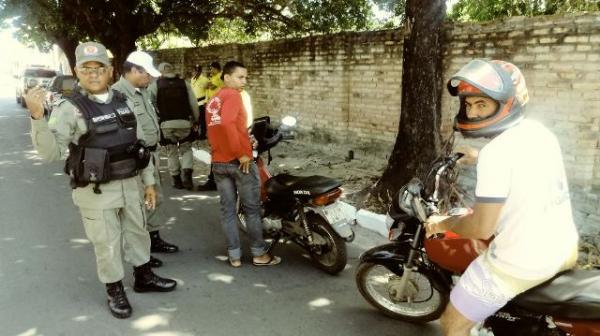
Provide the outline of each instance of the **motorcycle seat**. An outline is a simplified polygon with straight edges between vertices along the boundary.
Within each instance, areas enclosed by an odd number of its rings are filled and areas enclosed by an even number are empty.
[[[521,294],[512,300],[511,303],[517,306],[536,313],[550,315],[556,318],[577,319],[600,319],[600,270],[571,270],[559,274],[551,279]]]
[[[287,174],[279,174],[268,180],[265,185],[268,194],[277,195],[313,196],[325,193],[337,187],[341,186],[341,182],[331,178],[316,175],[310,176],[295,176]]]

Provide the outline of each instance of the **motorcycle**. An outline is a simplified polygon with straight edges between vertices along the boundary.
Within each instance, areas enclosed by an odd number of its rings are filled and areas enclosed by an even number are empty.
[[[386,222],[388,226],[390,243],[376,247],[363,253],[356,274],[356,283],[361,294],[370,304],[390,317],[409,322],[428,322],[439,318],[448,303],[451,289],[459,276],[477,256],[487,248],[489,241],[462,238],[451,232],[426,238],[424,224],[430,215],[440,213],[440,186],[447,177],[455,174],[455,164],[463,154],[458,153],[435,161],[424,183],[415,178],[402,188],[394,198],[388,212]],[[473,328],[470,335],[537,335],[568,336],[600,335],[600,270],[571,270],[558,274],[553,278],[517,296],[498,312]],[[449,215],[464,215],[466,208],[449,210]]]
[[[260,174],[263,227],[263,237],[272,241],[271,249],[281,241],[292,241],[307,251],[316,266],[327,273],[334,275],[342,271],[347,263],[346,242],[351,242],[354,238],[354,233],[351,227],[352,219],[347,217],[338,200],[342,194],[341,183],[334,179],[322,176],[297,176],[286,174],[272,175],[268,168],[272,158],[269,150],[285,139],[289,140],[294,138],[292,125],[296,119],[285,118],[281,128],[272,128],[269,116],[254,119],[251,132],[258,143],[255,153],[255,160]],[[238,216],[241,229],[246,232],[246,221],[238,203]],[[268,163],[260,156],[264,153],[268,153]]]

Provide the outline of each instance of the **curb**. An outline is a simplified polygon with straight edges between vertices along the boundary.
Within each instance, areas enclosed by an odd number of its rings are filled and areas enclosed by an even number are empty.
[[[360,250],[365,251],[369,249],[389,242],[388,239],[388,230],[385,221],[386,216],[362,209],[358,210],[354,206],[342,201],[338,201],[340,204],[347,217],[352,219],[355,224],[354,229],[356,236],[352,244],[358,247]]]
[[[388,230],[385,223],[386,215],[379,214],[366,210],[362,209],[358,210],[353,206],[345,202],[340,201],[342,208],[348,217],[353,219],[358,225],[364,228],[379,234],[380,235],[386,239],[388,235]]]

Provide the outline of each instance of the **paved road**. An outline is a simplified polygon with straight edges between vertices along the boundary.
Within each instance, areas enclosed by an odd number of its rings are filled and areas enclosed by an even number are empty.
[[[43,163],[33,150],[29,134],[30,128],[27,112],[18,106],[8,86],[0,100],[0,296],[0,335],[38,336],[43,335],[146,335],[150,336],[229,335],[415,335],[426,336],[439,334],[437,324],[411,325],[388,319],[370,307],[362,298],[356,289],[353,276],[358,256],[362,249],[358,243],[349,246],[350,266],[341,275],[333,277],[314,269],[298,248],[292,246],[277,250],[284,260],[281,266],[270,268],[256,268],[247,262],[239,269],[230,268],[219,256],[224,256],[224,241],[218,223],[218,199],[215,193],[201,194],[168,190],[167,206],[172,217],[170,226],[163,236],[181,246],[179,254],[161,256],[166,265],[156,272],[178,279],[180,285],[174,293],[140,294],[133,292],[131,268],[127,267],[128,271],[124,282],[135,313],[127,320],[115,320],[106,309],[104,287],[97,280],[92,247],[85,237],[78,214],[72,203],[66,177],[62,173],[62,163]]]

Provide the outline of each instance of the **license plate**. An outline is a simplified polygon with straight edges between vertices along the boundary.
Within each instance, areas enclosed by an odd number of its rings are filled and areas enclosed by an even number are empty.
[[[323,209],[323,213],[330,224],[336,224],[340,222],[347,222],[348,220],[342,208],[336,203],[333,204],[328,206]]]

